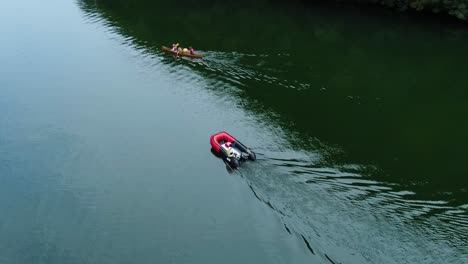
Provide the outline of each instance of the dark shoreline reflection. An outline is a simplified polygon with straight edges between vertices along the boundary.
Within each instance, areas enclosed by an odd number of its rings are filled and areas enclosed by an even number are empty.
[[[239,6],[213,1],[198,6],[186,5],[175,14],[166,11],[177,9],[170,2],[134,1],[101,1],[80,1],[83,9],[90,14],[104,17],[117,32],[132,39],[135,44],[160,57],[162,62],[170,67],[183,66],[201,76],[210,84],[207,89],[231,95],[248,111],[268,116],[291,135],[288,139],[294,147],[301,151],[321,154],[320,162],[311,164],[309,160],[280,159],[267,154],[266,162],[288,175],[299,175],[306,178],[302,183],[330,188],[358,207],[363,200],[377,201],[375,210],[402,216],[404,222],[430,221],[434,217],[449,224],[448,228],[458,227],[457,233],[458,245],[467,243],[462,231],[467,229],[468,186],[466,160],[468,148],[467,97],[463,87],[468,80],[463,73],[468,70],[465,62],[468,57],[464,44],[468,39],[468,30],[460,28],[451,28],[406,18],[361,16],[324,7],[301,9],[294,7],[272,5],[265,8],[261,5]],[[206,57],[202,60],[177,60],[158,51],[161,45],[169,45],[175,40],[186,45],[192,45]],[[228,91],[218,91],[217,83],[226,83],[235,88]]]
[[[312,146],[300,139],[313,138],[312,147],[325,146],[324,155],[330,155],[327,163],[333,166],[351,163],[375,165],[381,170],[371,176],[386,181],[398,183],[424,197],[445,197],[462,205],[468,203],[468,182],[463,176],[468,174],[468,170],[464,164],[468,155],[468,141],[463,135],[468,134],[468,124],[463,118],[468,112],[461,79],[457,81],[466,67],[463,58],[468,57],[464,49],[456,50],[461,42],[468,39],[468,31],[460,29],[451,31],[441,26],[419,24],[407,25],[408,21],[391,21],[387,16],[369,25],[376,18],[347,16],[339,17],[337,13],[319,14],[329,10],[322,7],[300,11],[293,6],[279,12],[274,4],[265,10],[265,16],[258,22],[254,16],[257,7],[253,6],[230,10],[231,6],[215,1],[179,9],[178,15],[167,14],[163,11],[173,8],[169,2],[156,3],[139,0],[132,2],[102,1],[80,1],[81,5],[87,12],[96,13],[104,17],[123,35],[132,37],[135,43],[163,56],[163,62],[174,63],[173,58],[160,52],[159,47],[176,39],[200,49],[206,58],[199,61],[182,60],[178,61],[216,83],[221,80],[243,89],[239,96],[252,111],[276,112],[277,121],[287,128],[299,132],[300,140],[290,138],[299,147],[307,149]],[[453,51],[430,57],[433,49],[442,46],[452,47]],[[450,71],[448,61],[459,68],[456,72]],[[249,28],[250,24],[254,29],[232,32],[234,28]],[[348,32],[351,28],[366,26],[358,31]],[[298,12],[294,20],[287,16],[294,12]],[[351,18],[354,24],[350,26],[344,24]],[[430,34],[440,35],[427,40]],[[169,25],[179,30],[168,30]],[[377,47],[387,41],[385,47]]]

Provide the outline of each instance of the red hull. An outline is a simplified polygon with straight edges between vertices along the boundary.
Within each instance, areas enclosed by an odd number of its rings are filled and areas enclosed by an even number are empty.
[[[218,152],[220,151],[221,143],[219,142],[223,141],[224,143],[228,142],[232,143],[238,140],[235,139],[235,138],[226,132],[223,131],[213,135],[210,138],[210,143],[213,149]]]

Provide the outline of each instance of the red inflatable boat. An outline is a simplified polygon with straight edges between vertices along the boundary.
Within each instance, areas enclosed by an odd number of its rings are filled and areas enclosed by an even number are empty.
[[[256,157],[255,153],[248,148],[235,138],[226,132],[223,131],[213,135],[210,138],[210,143],[212,147],[213,151],[220,155],[223,160],[233,168],[238,168],[241,162],[248,160],[256,161]]]

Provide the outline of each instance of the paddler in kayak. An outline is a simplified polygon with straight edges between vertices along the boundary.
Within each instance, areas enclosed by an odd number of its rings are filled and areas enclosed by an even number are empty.
[[[178,42],[177,44],[173,44],[172,51],[177,52],[176,54],[176,58],[180,58],[179,57],[178,55],[183,52],[182,48],[180,46]]]

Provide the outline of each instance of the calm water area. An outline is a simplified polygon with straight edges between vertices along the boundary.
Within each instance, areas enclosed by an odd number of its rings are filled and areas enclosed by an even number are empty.
[[[468,29],[465,24],[438,18],[395,13],[387,10],[333,5],[304,4],[299,1],[195,1],[28,0],[3,2],[0,12],[0,263],[103,263],[426,263],[468,263]],[[257,161],[246,163],[234,172],[210,151],[209,136],[224,129],[257,152]],[[160,50],[162,45],[171,46],[175,41],[204,55],[204,59],[176,58]]]

